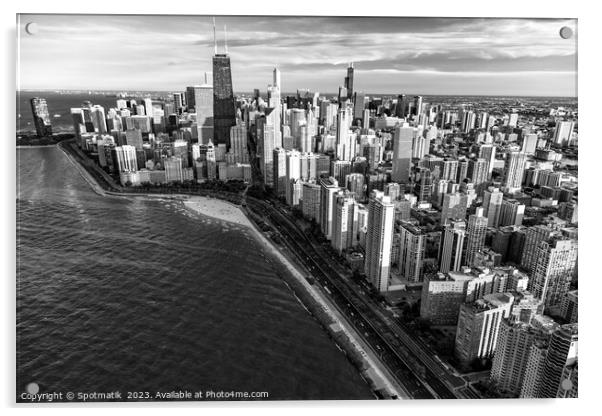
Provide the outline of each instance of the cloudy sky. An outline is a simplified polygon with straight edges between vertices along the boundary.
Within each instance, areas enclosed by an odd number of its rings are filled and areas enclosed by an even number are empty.
[[[353,61],[355,68],[355,89],[371,93],[519,95],[576,96],[577,43],[576,36],[566,40],[559,36],[560,27],[567,26],[576,31],[578,22],[568,19],[346,18],[324,17],[248,17],[216,16],[218,46],[221,54],[224,43],[224,25],[227,25],[228,51],[231,57],[234,89],[238,92],[251,91],[255,88],[266,89],[274,66],[280,67],[284,93],[304,88],[326,93],[335,92],[343,82],[348,62]],[[211,57],[213,53],[213,34],[211,16],[39,15],[21,15],[18,29],[20,41],[19,81],[21,89],[70,89],[183,90],[185,86],[202,83],[204,71],[211,73]],[[32,36],[25,31],[25,24],[35,22],[39,31]]]

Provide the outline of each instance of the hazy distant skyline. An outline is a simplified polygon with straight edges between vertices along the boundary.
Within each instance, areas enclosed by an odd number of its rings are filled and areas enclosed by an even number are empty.
[[[577,96],[577,48],[576,35],[566,41],[559,36],[559,28],[567,25],[577,33],[577,22],[573,19],[374,18],[248,16],[215,16],[219,54],[224,52],[224,25],[227,25],[228,51],[231,58],[234,90],[239,93],[257,88],[265,92],[275,65],[282,71],[282,91],[289,92],[304,88],[325,93],[334,93],[343,82],[348,62],[355,62],[354,90],[373,93],[552,96]],[[19,76],[21,89],[142,90],[183,91],[186,86],[203,83],[203,72],[211,73],[214,48],[211,16],[39,15],[21,15],[19,26],[20,46]],[[30,36],[24,29],[28,22],[38,23],[38,33]]]

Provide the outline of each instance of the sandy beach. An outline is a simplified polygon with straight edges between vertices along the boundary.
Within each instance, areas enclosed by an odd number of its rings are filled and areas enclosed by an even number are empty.
[[[252,227],[250,220],[246,217],[238,206],[232,204],[222,200],[199,196],[191,196],[182,202],[185,207],[197,213],[228,222],[248,227]]]

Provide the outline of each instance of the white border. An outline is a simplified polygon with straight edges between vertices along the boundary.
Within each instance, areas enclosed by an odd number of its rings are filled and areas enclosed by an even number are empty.
[[[213,3],[188,1],[170,2],[151,0],[140,2],[106,0],[94,2],[55,0],[50,2],[28,0],[19,2],[5,1],[2,8],[4,44],[4,89],[1,124],[4,130],[3,147],[10,157],[2,165],[4,171],[1,177],[11,183],[5,184],[4,225],[4,247],[1,251],[4,269],[2,336],[2,374],[0,378],[0,392],[2,404],[11,415],[14,411],[34,412],[33,407],[19,408],[14,407],[15,335],[15,233],[15,158],[14,154],[16,57],[15,13],[96,13],[161,14],[167,11],[171,14],[271,14],[336,15],[487,17],[535,17],[578,18],[579,44],[579,88],[581,152],[580,171],[581,193],[580,214],[582,226],[580,240],[581,312],[581,365],[580,398],[576,400],[524,401],[474,401],[452,402],[448,401],[360,402],[285,402],[264,404],[252,403],[231,404],[209,403],[190,409],[186,403],[171,405],[144,404],[144,412],[163,414],[171,409],[229,414],[243,411],[250,415],[321,413],[341,410],[347,414],[364,414],[375,411],[397,414],[406,413],[464,415],[469,412],[493,415],[525,411],[546,414],[589,413],[600,406],[596,401],[599,392],[600,334],[597,305],[601,279],[596,260],[600,255],[598,247],[602,246],[600,228],[592,213],[600,210],[599,159],[600,128],[595,123],[601,120],[596,112],[600,107],[600,61],[601,17],[594,6],[585,2],[553,0],[542,1],[506,0],[500,2],[428,0],[421,2],[382,0],[371,2],[308,0],[297,1],[273,0],[251,1],[233,0]],[[84,409],[71,407],[44,406],[43,412],[51,414],[80,413]],[[96,404],[87,407],[86,412],[105,414],[109,405]],[[126,414],[132,406],[110,409],[111,413]]]

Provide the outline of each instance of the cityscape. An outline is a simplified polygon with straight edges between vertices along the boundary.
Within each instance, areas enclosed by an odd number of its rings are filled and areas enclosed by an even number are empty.
[[[65,174],[84,177],[87,186],[106,200],[147,198],[183,204],[189,211],[245,228],[271,253],[265,260],[338,348],[368,388],[371,394],[337,398],[420,399],[578,398],[578,110],[576,97],[555,97],[438,95],[397,92],[377,94],[357,89],[366,73],[360,63],[350,62],[340,72],[340,82],[327,93],[286,85],[287,73],[277,65],[269,71],[270,85],[257,85],[254,90],[239,94],[233,69],[239,64],[228,52],[227,28],[212,19],[212,61],[199,68],[198,85],[182,86],[181,91],[133,92],[115,91],[17,91],[17,99],[30,104],[19,108],[18,120],[31,116],[32,122],[16,132],[20,159],[26,147],[55,146],[67,161]],[[17,402],[31,402],[38,392],[29,390],[31,365],[25,358],[17,360]],[[96,395],[92,401],[190,399],[179,385],[169,385],[179,395],[165,396],[150,394],[120,396]],[[281,397],[259,391],[193,397],[202,400],[300,399],[294,396]],[[60,111],[52,105],[56,96],[71,104]],[[253,269],[241,262],[239,276]],[[18,250],[28,250],[17,233]],[[145,241],[138,241],[135,250],[145,251]],[[17,279],[28,279],[18,267]],[[299,396],[303,399],[328,397]]]

